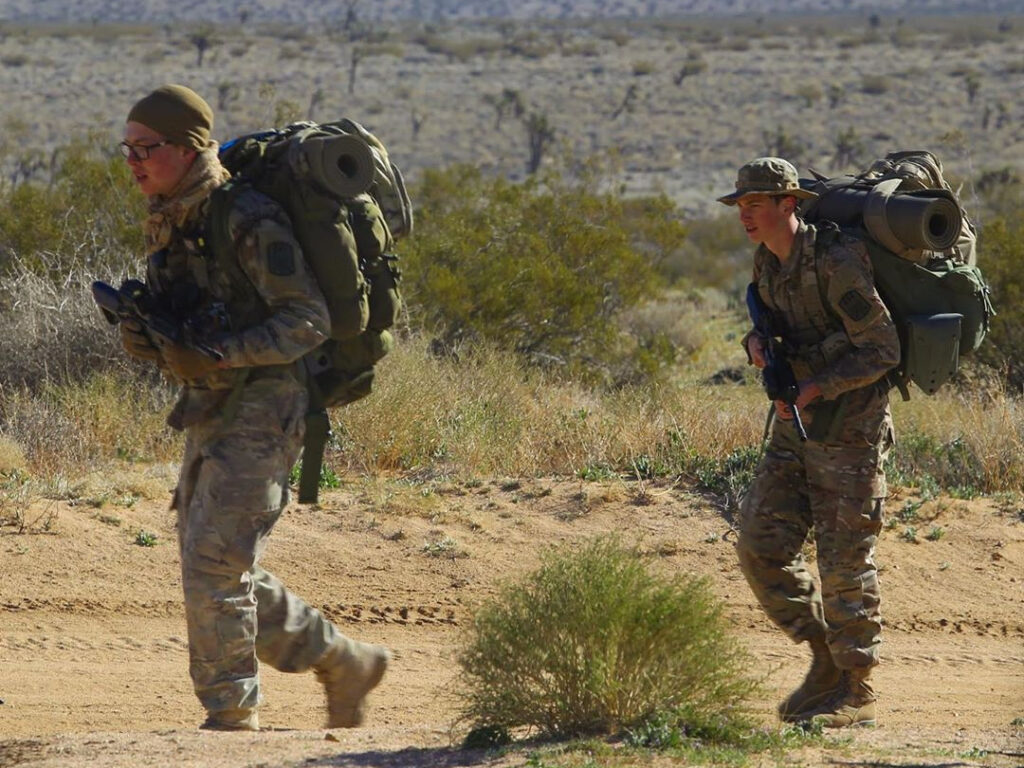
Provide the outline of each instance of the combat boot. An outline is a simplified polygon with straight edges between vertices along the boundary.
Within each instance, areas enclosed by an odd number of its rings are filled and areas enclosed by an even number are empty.
[[[341,636],[314,666],[316,677],[324,685],[327,701],[328,717],[327,728],[354,727],[361,725],[364,719],[365,697],[380,681],[386,670],[391,655],[384,647],[358,642]]]
[[[785,722],[794,722],[800,720],[802,714],[822,703],[839,685],[841,673],[833,660],[824,635],[812,638],[809,642],[813,655],[810,669],[799,687],[792,692],[778,707],[779,718]]]
[[[875,706],[877,697],[868,680],[871,673],[870,668],[861,668],[842,671],[840,684],[833,696],[814,709],[807,712],[799,719],[822,725],[827,728],[839,728],[853,726],[876,726]]]
[[[258,716],[256,709],[230,709],[213,712],[209,712],[205,721],[199,726],[201,730],[222,731],[259,731]]]

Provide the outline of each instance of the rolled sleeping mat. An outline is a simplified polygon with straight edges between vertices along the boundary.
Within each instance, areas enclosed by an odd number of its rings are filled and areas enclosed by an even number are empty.
[[[865,224],[873,235],[878,236],[874,231],[884,221],[897,241],[908,248],[935,251],[945,251],[956,244],[961,232],[962,214],[957,204],[948,198],[936,196],[925,196],[914,193],[888,196],[881,205],[879,214],[875,214],[874,205],[865,211]],[[876,215],[880,223],[875,222]],[[871,200],[878,199],[877,195]]]
[[[356,135],[342,134],[310,138],[298,144],[299,158],[293,158],[309,177],[330,194],[343,198],[354,198],[368,190],[374,181],[375,161],[371,147]]]
[[[926,190],[896,193],[900,179],[890,179],[866,188],[862,186],[810,187],[822,195],[812,203],[815,218],[828,219],[843,227],[855,227],[863,225],[871,235],[888,249],[898,254],[913,250],[943,251],[955,245],[960,235],[962,224],[962,213],[950,193],[944,190]]]

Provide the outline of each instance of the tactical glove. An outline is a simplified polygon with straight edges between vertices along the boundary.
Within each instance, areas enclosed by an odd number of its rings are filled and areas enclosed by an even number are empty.
[[[133,320],[121,320],[120,325],[120,330],[122,346],[128,355],[137,359],[145,361],[159,362],[161,355],[160,349],[155,346],[143,329],[141,324]]]
[[[178,378],[185,381],[192,381],[204,379],[218,368],[218,363],[208,355],[178,344],[171,344],[163,349],[162,356],[167,368]]]

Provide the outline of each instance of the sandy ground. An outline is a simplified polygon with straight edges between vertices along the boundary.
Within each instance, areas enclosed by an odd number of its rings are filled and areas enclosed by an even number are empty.
[[[736,567],[727,523],[709,501],[676,488],[548,480],[494,481],[480,485],[432,484],[427,505],[424,487],[394,481],[385,495],[362,480],[325,494],[321,508],[290,507],[272,536],[265,564],[355,638],[384,643],[396,653],[393,666],[375,694],[366,727],[348,731],[322,729],[322,694],[312,675],[286,675],[264,667],[260,734],[209,734],[195,729],[203,714],[191,691],[172,517],[161,501],[138,501],[128,508],[49,502],[54,522],[49,533],[23,534],[0,527],[0,766],[83,768],[123,766],[404,766],[525,765],[531,746],[498,755],[458,750],[455,652],[474,605],[492,593],[498,582],[536,564],[542,545],[566,543],[613,530],[640,546],[657,568],[707,574],[749,648],[770,675],[769,688],[780,697],[800,679],[806,664],[805,649],[787,644],[759,613]],[[885,531],[880,547],[886,632],[882,666],[878,669],[879,727],[785,758],[792,765],[1024,765],[1024,526],[1020,509],[986,500],[925,503],[917,544],[900,538],[903,526]],[[133,543],[140,528],[158,535],[156,547]],[[940,525],[945,534],[935,542],[924,537],[929,525]],[[762,712],[769,723],[775,700],[765,700]]]

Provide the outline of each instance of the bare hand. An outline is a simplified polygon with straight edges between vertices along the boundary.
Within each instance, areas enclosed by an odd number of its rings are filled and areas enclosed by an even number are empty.
[[[766,340],[758,334],[754,333],[747,338],[746,347],[752,363],[757,369],[763,369],[766,365],[765,349],[766,347]]]
[[[822,392],[819,386],[814,380],[809,379],[803,381],[798,384],[798,395],[795,402],[795,406],[802,412],[807,405],[813,401],[821,397]],[[791,420],[793,416],[790,408],[784,401],[776,400],[775,405],[777,417],[784,420]]]

